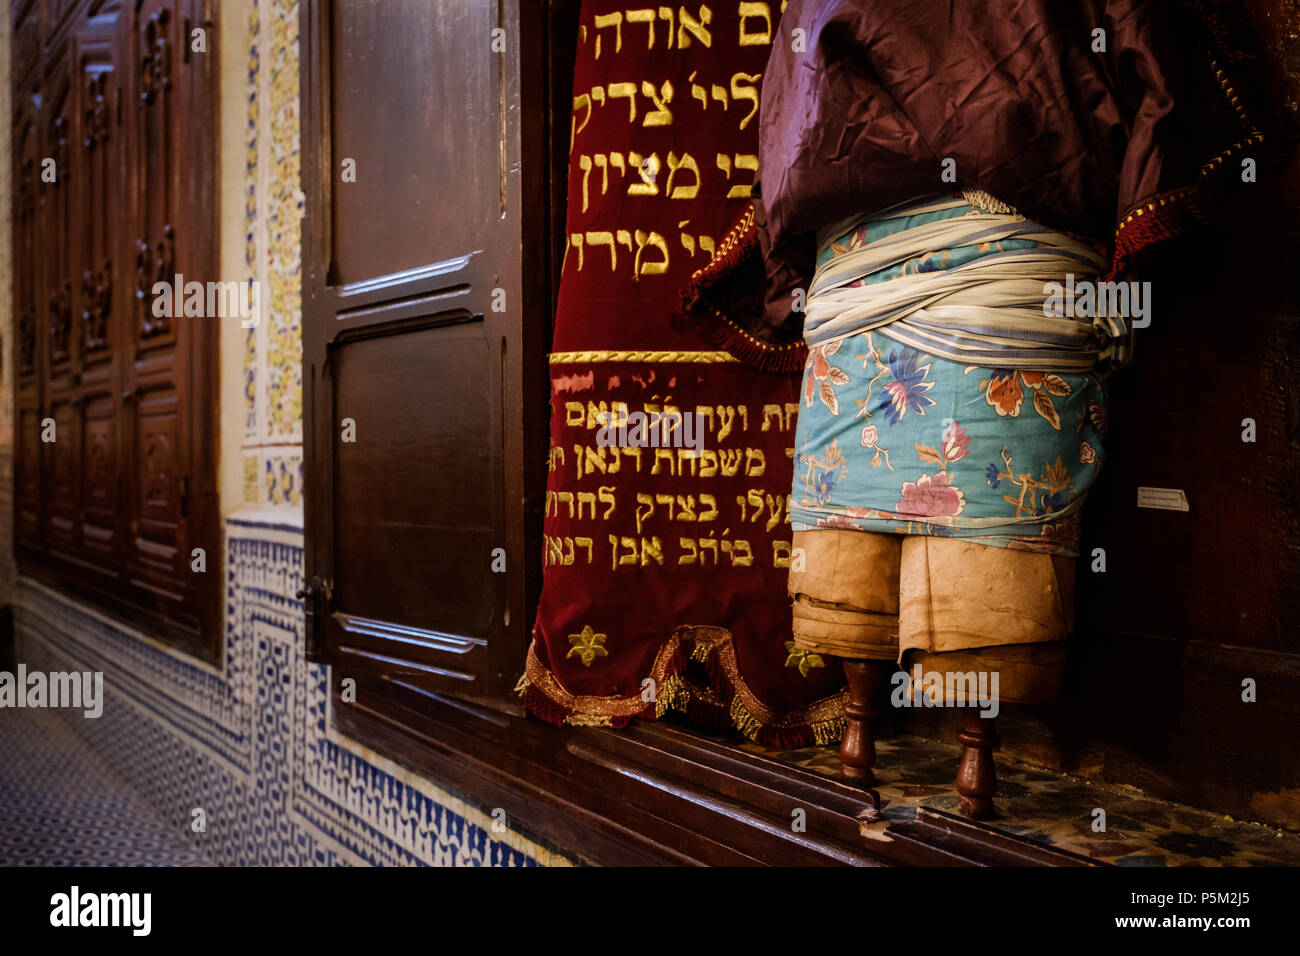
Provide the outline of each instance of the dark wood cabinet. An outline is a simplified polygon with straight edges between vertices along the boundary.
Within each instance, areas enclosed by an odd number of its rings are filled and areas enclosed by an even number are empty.
[[[14,229],[17,336],[15,537],[21,569],[110,608],[206,660],[218,659],[221,582],[221,540],[215,489],[217,327],[218,317],[156,317],[153,306],[156,281],[214,281],[216,152],[212,36],[203,55],[188,52],[191,29],[214,26],[202,0],[35,0],[15,3]],[[203,572],[195,571],[194,549],[203,548]]]

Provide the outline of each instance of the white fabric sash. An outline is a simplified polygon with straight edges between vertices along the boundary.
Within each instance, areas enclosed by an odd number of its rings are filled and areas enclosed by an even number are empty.
[[[1127,361],[1132,334],[1125,316],[1071,317],[1044,315],[1046,282],[1064,283],[1073,274],[1075,283],[1098,281],[1108,268],[1105,259],[1087,244],[1016,216],[982,212],[925,224],[887,236],[824,263],[816,272],[808,298],[803,337],[811,347],[888,325],[888,335],[925,353],[969,365],[1032,370],[1088,371],[1100,364],[1120,365]],[[850,287],[847,283],[929,253],[1010,239],[1027,239],[1042,243],[1042,247],[990,253],[961,266]],[[869,217],[873,220],[909,216],[965,205],[964,200],[944,198],[921,202],[908,202]],[[821,231],[821,249],[863,220],[859,217]]]

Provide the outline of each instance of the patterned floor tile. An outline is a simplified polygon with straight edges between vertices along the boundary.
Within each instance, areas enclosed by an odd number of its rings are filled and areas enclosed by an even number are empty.
[[[1238,865],[1300,865],[1300,834],[1242,821],[1149,797],[1137,790],[1017,765],[999,756],[996,804],[1000,816],[986,825],[1033,841],[1120,866]],[[956,813],[958,801],[953,785],[960,754],[958,747],[909,735],[877,740],[876,786],[885,815],[897,817],[918,805]],[[739,746],[828,777],[837,777],[840,769],[837,747],[814,747],[783,751],[740,741]],[[1096,809],[1105,810],[1105,832],[1093,831]]]
[[[187,841],[185,834],[159,820],[147,802],[116,775],[66,723],[61,716],[49,710],[0,710],[0,866],[208,866],[203,854]]]

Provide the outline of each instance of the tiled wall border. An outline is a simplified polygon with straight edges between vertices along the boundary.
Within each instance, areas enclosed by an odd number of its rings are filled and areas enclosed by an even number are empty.
[[[29,578],[19,578],[17,612],[21,656],[29,666],[49,670],[102,670],[105,675],[106,710],[97,721],[69,715],[77,731],[173,825],[188,831],[194,807],[204,808],[208,830],[194,839],[212,862],[230,865],[565,865],[569,860],[515,832],[494,833],[490,814],[332,730],[326,668],[305,661],[302,606],[294,596],[302,578],[302,529],[259,517],[233,516],[227,522],[225,590],[227,596],[225,657],[221,671],[200,665]]]

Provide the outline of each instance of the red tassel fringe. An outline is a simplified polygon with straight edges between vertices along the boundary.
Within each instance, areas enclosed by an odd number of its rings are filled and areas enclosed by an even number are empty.
[[[734,730],[728,710],[720,705],[692,696],[686,708],[686,718],[694,726],[718,732],[724,732]]]
[[[544,722],[557,726],[562,726],[565,719],[572,713],[572,709],[565,706],[553,700],[533,684],[529,684],[524,689],[522,699],[526,711]]]
[[[728,352],[745,364],[764,372],[787,374],[802,371],[807,359],[807,349],[802,341],[785,346],[772,346],[759,342],[716,309],[706,306],[696,306],[694,313],[684,305],[688,316],[698,334],[709,343]]]
[[[759,254],[758,231],[753,207],[751,203],[742,215],[723,238],[720,249],[716,251],[707,264],[693,274],[684,293],[684,299],[696,300],[707,290],[750,257]]]
[[[780,346],[767,344],[748,333],[710,302],[709,294],[717,286],[733,278],[733,273],[753,261],[758,282],[763,275],[758,234],[752,203],[728,232],[710,261],[694,273],[682,294],[680,312],[705,341],[728,352],[744,364],[765,372],[788,374],[803,369],[807,354],[806,347],[801,341]]]
[[[1213,221],[1215,202],[1199,183],[1185,195],[1162,206],[1158,205],[1160,196],[1149,201],[1157,204],[1154,209],[1149,209],[1141,216],[1130,221],[1116,232],[1112,262],[1107,281],[1118,279],[1142,260],[1155,245],[1181,235],[1193,227]]]
[[[809,745],[815,741],[812,728],[805,725],[783,728],[766,726],[759,730],[755,741],[762,746],[785,750],[799,749]]]
[[[1216,58],[1222,65],[1249,61],[1255,59],[1254,55],[1237,46],[1233,37],[1233,32],[1223,20],[1218,10],[1203,0],[1186,0],[1185,6],[1188,11],[1207,33],[1213,47]]]

